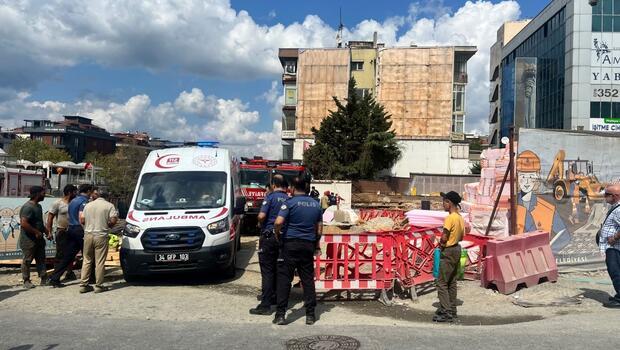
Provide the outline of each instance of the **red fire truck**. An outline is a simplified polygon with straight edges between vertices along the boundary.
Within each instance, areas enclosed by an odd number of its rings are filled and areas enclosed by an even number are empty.
[[[303,177],[309,182],[311,178],[309,173],[301,161],[267,160],[257,156],[253,158],[241,158],[240,171],[240,183],[242,194],[246,200],[245,212],[242,221],[242,232],[246,234],[257,233],[257,217],[270,184],[273,174],[282,174],[290,185],[294,177]]]

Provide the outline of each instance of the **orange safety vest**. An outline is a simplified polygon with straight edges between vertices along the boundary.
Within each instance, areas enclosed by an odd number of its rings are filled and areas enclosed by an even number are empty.
[[[540,197],[536,196],[536,206],[530,210],[530,213],[534,222],[536,229],[552,233],[553,221],[556,209],[554,205],[545,200]],[[524,233],[527,210],[524,206],[519,204],[517,207],[517,234],[521,234]]]

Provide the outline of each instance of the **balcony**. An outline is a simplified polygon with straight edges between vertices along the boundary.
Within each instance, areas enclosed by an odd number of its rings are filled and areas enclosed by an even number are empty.
[[[464,72],[456,72],[454,76],[454,83],[467,84],[468,82],[468,74]]]
[[[498,100],[499,96],[499,84],[495,84],[494,88],[493,86],[493,91],[491,95],[490,96],[489,101],[491,102],[495,102]]]
[[[497,123],[498,119],[498,111],[499,107],[494,105],[492,114],[490,114],[489,119],[489,123],[493,124]]]
[[[282,82],[285,83],[295,83],[296,81],[296,74],[288,74],[284,73],[286,74],[282,74]]]

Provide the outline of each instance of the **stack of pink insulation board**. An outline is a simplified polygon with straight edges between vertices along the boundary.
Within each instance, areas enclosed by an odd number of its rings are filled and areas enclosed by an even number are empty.
[[[509,150],[506,148],[502,149],[488,149],[483,151],[481,157],[481,173],[479,182],[466,184],[464,190],[464,200],[462,207],[464,213],[464,217],[471,225],[472,229],[472,233],[485,234],[491,215],[494,203],[500,190],[502,181],[509,163]],[[510,184],[506,183],[501,193],[497,213],[494,221],[493,221],[489,235],[500,237],[507,236],[507,221],[510,196]]]
[[[444,211],[440,211],[422,210],[416,209],[405,213],[408,220],[409,224],[418,227],[442,227],[444,223],[445,218],[447,217],[448,213]]]

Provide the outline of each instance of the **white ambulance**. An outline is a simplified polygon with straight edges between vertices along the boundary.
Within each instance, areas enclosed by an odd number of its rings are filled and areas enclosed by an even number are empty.
[[[228,277],[235,277],[236,253],[240,245],[239,220],[245,205],[238,183],[238,165],[226,149],[217,148],[213,143],[198,143],[197,147],[183,147],[152,151],[148,156],[142,168],[131,204],[127,215],[120,254],[121,264],[125,280],[130,281],[136,277],[157,273],[200,270],[221,270]]]

